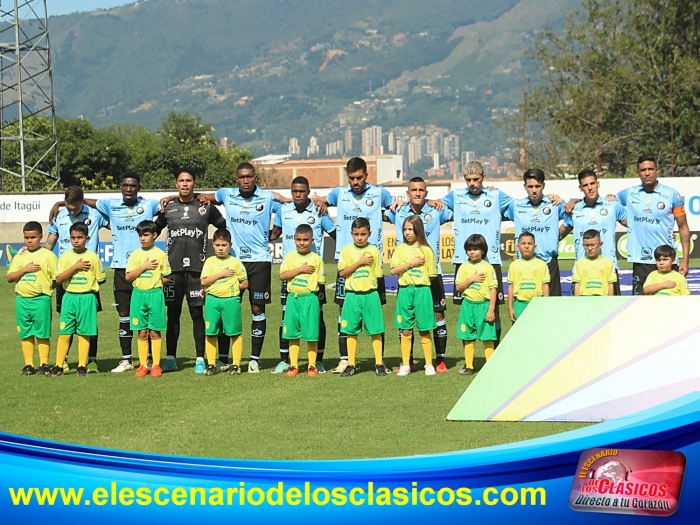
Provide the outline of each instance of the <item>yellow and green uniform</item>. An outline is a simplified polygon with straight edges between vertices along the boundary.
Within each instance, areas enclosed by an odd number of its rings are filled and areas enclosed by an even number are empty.
[[[591,259],[587,257],[578,260],[575,264],[572,273],[572,283],[579,283],[579,296],[608,296],[609,288],[609,284],[617,282],[617,278],[612,261],[606,257],[600,255],[595,259]]]
[[[40,271],[23,275],[19,281],[15,283],[16,305],[16,326],[20,339],[26,339],[32,337],[48,340],[51,336],[51,297],[56,274],[58,260],[55,254],[46,248],[40,248],[32,252],[28,250],[21,254],[16,255],[12,260],[7,273],[13,273],[20,270],[29,263],[37,263],[40,267]]]
[[[246,269],[238,258],[228,255],[222,259],[215,256],[207,258],[202,269],[201,278],[211,277],[225,269],[231,269],[235,273],[230,277],[221,278],[205,288],[205,305],[204,310],[205,332],[208,337],[216,336],[223,333],[231,338],[242,334],[241,306],[240,293],[240,284],[248,279]]]
[[[288,294],[283,324],[283,338],[290,340],[302,339],[308,342],[318,342],[319,334],[320,304],[317,294],[320,285],[325,285],[325,271],[323,261],[319,255],[312,252],[303,256],[295,251],[286,254],[280,268],[280,273],[296,269],[305,264],[309,264],[315,268],[314,272],[310,274],[300,274],[287,282],[287,290]]]
[[[366,253],[373,257],[373,264],[359,267],[349,276],[345,278],[345,285],[346,295],[341,317],[341,332],[350,335],[357,335],[361,332],[363,324],[366,332],[370,335],[376,335],[384,333],[384,322],[380,299],[377,289],[377,279],[383,277],[382,258],[377,248],[369,244],[363,247],[358,247],[352,244],[343,248],[340,253],[338,265],[339,270],[352,266]]]
[[[420,332],[436,329],[436,324],[430,287],[431,278],[437,277],[437,268],[433,251],[430,247],[403,243],[396,248],[391,259],[391,268],[407,267],[415,257],[424,257],[424,265],[411,268],[399,275],[399,290],[397,298],[395,320],[394,327],[404,330],[411,330],[416,326]]]
[[[514,291],[514,299],[513,308],[516,315],[516,319],[520,317],[525,308],[533,298],[543,296],[543,285],[550,282],[550,276],[547,264],[539,258],[534,257],[528,260],[521,258],[516,260],[509,266],[508,273],[508,283],[513,285]]]
[[[139,249],[131,253],[125,270],[127,274],[135,270],[149,260],[154,260],[158,263],[155,269],[145,271],[131,283],[134,288],[130,308],[131,330],[143,330],[148,329],[156,331],[162,331],[167,329],[167,323],[162,278],[170,275],[171,271],[165,252],[156,246],[147,249]]]
[[[491,290],[498,288],[498,284],[495,269],[487,262],[483,260],[478,263],[469,262],[461,264],[455,278],[455,286],[478,273],[486,276],[483,283],[472,283],[467,289],[462,292],[463,301],[460,310],[457,331],[457,337],[462,340],[471,341],[478,339],[482,341],[496,341],[497,337],[495,323],[485,321],[490,306]]]
[[[89,336],[97,336],[97,298],[96,293],[99,289],[99,285],[105,282],[106,278],[102,264],[97,254],[89,250],[79,254],[72,250],[64,252],[58,260],[57,274],[64,273],[80,260],[89,262],[91,266],[89,270],[75,272],[69,281],[64,282],[62,286],[66,292],[63,298],[59,324],[59,335],[66,335],[74,334]]]
[[[681,296],[690,295],[690,292],[687,286],[686,278],[677,271],[673,271],[665,273],[658,270],[655,270],[649,274],[644,284],[644,288],[654,285],[657,285],[669,280],[674,282],[676,286],[670,289],[663,289],[658,291],[653,295]]]

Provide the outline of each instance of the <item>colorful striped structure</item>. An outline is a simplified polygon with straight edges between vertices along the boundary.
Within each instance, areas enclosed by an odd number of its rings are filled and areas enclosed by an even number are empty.
[[[513,326],[490,361],[485,365],[447,416],[448,420],[506,421],[585,421],[596,422],[618,418],[664,403],[700,389],[700,297],[569,297],[536,299]]]

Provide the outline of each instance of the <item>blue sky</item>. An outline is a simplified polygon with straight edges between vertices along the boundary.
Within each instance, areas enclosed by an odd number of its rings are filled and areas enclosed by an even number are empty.
[[[133,3],[133,0],[47,0],[48,15],[58,15],[71,13],[77,11],[88,11],[100,8],[108,8],[129,3]]]

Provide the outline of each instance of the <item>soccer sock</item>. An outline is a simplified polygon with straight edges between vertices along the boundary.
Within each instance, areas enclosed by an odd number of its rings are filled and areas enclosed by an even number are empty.
[[[409,337],[407,335],[408,343],[404,343],[403,339],[404,339],[403,333],[403,329],[398,329],[399,341],[402,354],[402,365],[407,364],[405,365],[413,364],[414,359],[413,358],[413,353],[414,337],[412,332]],[[403,352],[404,344],[408,344],[408,360],[404,363],[403,356]]]
[[[147,366],[147,362],[149,350],[149,340],[143,340],[139,338],[137,341],[137,348],[140,366]]]
[[[319,327],[319,339],[317,345],[317,356],[316,363],[322,363],[325,351],[325,347],[327,335],[326,326],[322,311],[320,312]]]
[[[493,356],[495,349],[494,341],[485,341],[484,343],[483,341],[484,350],[486,361],[487,361]]]
[[[300,339],[295,339],[293,340],[287,340],[289,344],[288,343],[289,349],[289,355],[291,367],[295,367],[298,368],[298,364],[300,349]]]
[[[205,325],[203,315],[203,306],[193,306],[188,309],[192,318],[193,328],[193,334],[195,345],[196,357],[204,357],[205,353]],[[175,350],[171,354],[171,349],[167,348],[168,357],[175,358]],[[216,364],[215,360],[209,363],[212,364]],[[167,338],[169,342],[169,332]]]
[[[98,339],[98,334],[93,336],[89,336],[89,342],[88,361],[97,361]]]
[[[36,338],[37,346],[40,359],[40,365],[48,364],[49,360],[50,350],[50,339],[44,339]]]
[[[357,336],[348,335],[346,339],[347,341],[347,354],[346,358],[351,366],[355,366],[356,353],[357,349]]]
[[[33,357],[35,340],[33,336],[29,338],[23,339],[21,341],[21,346],[24,359],[25,365],[33,366]],[[60,365],[56,364],[61,367],[62,363],[61,361]]]
[[[381,333],[380,335],[381,347],[381,355],[383,359],[385,348],[385,333]],[[378,363],[376,364],[381,364],[381,361]]]
[[[280,361],[285,362],[289,364],[290,356],[289,354],[290,350],[290,343],[288,339],[283,339],[283,332],[284,320],[286,305],[283,305],[282,310],[282,317],[279,328],[279,343]]]
[[[151,350],[153,362],[153,366],[160,365],[162,353],[162,338],[158,337],[157,339],[150,339],[151,345]]]
[[[222,333],[218,335],[218,348],[219,352],[218,356],[220,361],[224,363],[229,363],[229,353],[232,343],[231,338]]]
[[[216,364],[217,350],[217,336],[206,336],[206,356],[208,364]]]
[[[258,315],[253,315],[251,328],[252,338],[252,344],[251,359],[259,360],[263,346],[266,330],[266,316],[264,312]]]
[[[474,370],[475,341],[463,341],[464,352],[465,358],[465,368]]]
[[[86,367],[87,365],[90,347],[91,340],[89,336],[78,335],[78,367]]]
[[[410,336],[401,335],[400,342],[401,346],[402,364],[404,366],[409,366],[411,353],[411,347],[412,337]]]
[[[384,333],[380,334],[371,336],[372,346],[374,354],[375,360],[375,364],[379,365],[383,364],[384,337]]]
[[[120,347],[122,351],[122,359],[132,361],[132,349],[131,351],[133,334],[130,327],[130,318],[127,316],[119,316],[119,337]],[[145,367],[145,360],[144,365]]]
[[[231,351],[233,360],[232,364],[240,367],[242,358],[243,350],[243,339],[241,335],[232,337],[231,347]]]
[[[318,352],[318,342],[307,342],[308,366],[308,368],[316,367]]]
[[[433,355],[432,341],[429,334],[424,335],[420,335],[421,344],[423,351],[426,366],[432,366],[432,353]]]
[[[342,360],[348,360],[348,346],[347,342],[348,338],[348,335],[341,332],[341,321],[342,319],[339,315],[338,322],[338,342],[340,358]]]
[[[57,343],[56,364],[57,367],[62,367],[69,349],[71,339],[71,335],[59,335]]]
[[[447,334],[446,321],[447,320],[443,319],[437,322],[437,326],[433,333],[434,337],[434,341],[436,354],[436,363],[443,362],[446,354],[447,340]]]
[[[176,356],[179,339],[181,325],[180,321],[182,310],[182,296],[179,301],[175,300],[167,303],[167,311],[166,350],[168,355]],[[192,313],[192,307],[190,307],[190,313]],[[196,345],[196,335],[195,337],[195,347]]]

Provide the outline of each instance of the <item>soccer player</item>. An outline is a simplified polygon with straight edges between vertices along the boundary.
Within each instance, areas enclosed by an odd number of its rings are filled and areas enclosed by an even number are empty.
[[[551,296],[561,296],[561,283],[558,259],[558,252],[560,221],[564,219],[566,215],[564,208],[561,204],[561,200],[557,196],[556,202],[544,194],[545,182],[545,175],[542,170],[534,168],[526,171],[523,176],[524,186],[528,196],[524,198],[511,201],[504,215],[508,219],[513,221],[515,226],[515,237],[519,239],[521,232],[532,232],[537,238],[536,257],[540,258],[548,265],[550,277],[549,292]]]
[[[435,368],[438,373],[446,373],[448,369],[444,361],[447,345],[447,331],[445,315],[446,306],[444,286],[440,261],[440,226],[453,220],[453,212],[446,207],[438,210],[427,201],[428,192],[426,182],[421,177],[414,177],[409,181],[407,190],[408,206],[402,204],[395,213],[391,209],[385,210],[385,216],[388,221],[396,226],[396,236],[397,248],[401,243],[401,234],[405,220],[412,216],[418,216],[422,220],[427,241],[434,254],[438,276],[430,280],[431,293],[436,324],[433,335],[436,352],[436,359]]]
[[[574,285],[574,296],[614,296],[614,284],[617,278],[612,261],[600,253],[603,246],[601,241],[600,234],[597,230],[591,229],[584,232],[582,241],[586,256],[575,262],[572,274],[572,281]]]
[[[377,249],[381,255],[383,248],[382,210],[391,207],[394,203],[394,199],[386,189],[371,185],[367,181],[367,164],[362,158],[354,157],[347,162],[346,168],[349,186],[334,188],[327,196],[314,201],[317,206],[337,206],[336,229],[336,246],[335,259],[338,260],[342,249],[353,244],[352,225],[356,218],[365,218],[376,227],[368,239],[368,243]],[[342,313],[345,297],[345,278],[341,276],[339,271],[336,281],[335,303],[339,305],[339,323],[338,327],[340,362],[337,368],[332,372],[342,374],[348,364],[347,334],[341,330]],[[383,275],[378,280],[377,287],[381,305],[386,304],[386,295]],[[381,257],[379,263],[383,263]]]
[[[167,226],[166,251],[172,272],[170,282],[164,288],[166,302],[168,325],[166,335],[166,359],[162,368],[163,372],[177,371],[176,355],[180,331],[180,321],[183,300],[186,296],[189,311],[192,321],[196,358],[194,372],[198,374],[205,374],[205,333],[203,307],[204,303],[204,291],[200,281],[202,268],[207,255],[208,241],[208,228],[210,224],[219,229],[226,227],[226,220],[215,206],[200,204],[195,198],[196,177],[192,169],[183,168],[178,171],[175,182],[178,192],[178,197],[168,201],[155,218],[159,233]],[[228,368],[228,364],[220,363],[219,367],[222,371]]]
[[[51,371],[52,378],[64,374],[63,365],[74,333],[78,335],[78,360],[77,375],[82,378],[88,374],[88,357],[91,339],[97,337],[98,323],[98,302],[97,295],[100,285],[104,283],[106,278],[99,256],[93,251],[87,249],[86,245],[89,241],[89,228],[84,222],[77,222],[70,226],[69,231],[72,249],[64,251],[58,261],[56,283],[64,289],[63,303],[60,313],[59,336],[57,346],[56,364]]]
[[[323,260],[317,253],[313,252],[314,234],[312,227],[308,224],[302,224],[297,227],[294,240],[297,249],[286,254],[280,268],[280,280],[287,283],[288,296],[286,304],[287,308],[284,320],[283,336],[288,342],[291,365],[286,372],[286,377],[293,377],[299,374],[298,363],[301,339],[307,342],[308,361],[307,376],[314,377],[318,375],[316,363],[319,335],[320,304],[318,296],[319,287],[325,283],[325,274]]]
[[[677,255],[675,250],[672,246],[666,245],[661,245],[655,249],[654,255],[656,262],[656,270],[650,273],[644,284],[644,295],[656,295],[677,296],[690,295],[685,277],[673,268]]]
[[[465,356],[465,365],[458,371],[462,375],[474,375],[474,361],[475,345],[477,338],[481,341],[484,347],[486,362],[490,359],[494,352],[497,335],[495,323],[496,319],[498,285],[496,281],[497,274],[493,266],[485,260],[488,248],[487,240],[481,234],[472,234],[465,242],[464,249],[469,259],[467,263],[461,264],[455,278],[455,290],[462,295],[465,300],[461,305],[457,333],[457,338],[463,341],[463,345]]]
[[[203,197],[214,204],[222,204],[226,211],[227,225],[232,237],[232,245],[235,256],[242,261],[247,273],[249,283],[248,290],[252,313],[251,333],[252,337],[252,349],[247,373],[259,373],[259,362],[267,327],[265,309],[271,301],[271,273],[272,261],[268,243],[269,239],[272,215],[278,211],[281,204],[276,200],[278,196],[257,186],[255,167],[246,161],[238,166],[236,172],[237,188],[221,188],[214,194],[204,194]]]
[[[550,277],[548,265],[541,259],[535,257],[536,249],[535,236],[530,232],[522,232],[518,238],[518,249],[521,257],[511,263],[508,270],[508,308],[510,320],[514,322],[519,318],[531,300],[537,297],[549,297],[549,285]]]
[[[131,330],[138,331],[138,352],[140,365],[134,376],[139,378],[149,374],[153,377],[159,377],[163,374],[160,362],[162,350],[162,341],[159,333],[167,328],[164,296],[162,288],[169,281],[170,269],[167,256],[163,250],[153,245],[158,235],[156,224],[150,220],[140,222],[136,228],[141,247],[129,255],[125,276],[127,282],[132,283],[134,290],[130,307]],[[153,363],[151,369],[146,366],[149,352],[149,342]]]
[[[386,376],[386,369],[383,363],[382,346],[382,334],[384,334],[384,321],[379,293],[377,289],[379,279],[384,275],[379,249],[369,243],[371,232],[369,219],[359,217],[352,222],[351,229],[353,244],[345,246],[340,253],[338,265],[339,276],[343,278],[345,285],[345,294],[340,325],[341,332],[347,336],[348,363],[340,377],[354,376],[356,372],[357,337],[361,331],[363,324],[365,330],[371,337],[375,361],[375,373],[379,376]]]
[[[106,217],[95,209],[88,206],[83,202],[84,196],[83,190],[75,185],[67,188],[64,195],[65,207],[60,210],[54,221],[47,226],[48,237],[44,243],[44,247],[52,251],[58,243],[58,255],[59,259],[64,253],[72,250],[70,229],[72,225],[82,222],[88,227],[88,237],[86,245],[86,249],[97,254],[99,253],[99,229],[109,227],[109,223]],[[89,372],[99,372],[97,361],[98,341],[98,334],[89,337],[89,351],[87,368]],[[60,315],[65,289],[62,285],[56,288],[56,310]],[[98,286],[96,292],[97,312],[102,311],[101,299]],[[65,372],[68,368],[67,363],[63,363]]]
[[[21,375],[32,375],[36,373],[33,363],[33,357],[35,342],[39,353],[39,373],[47,376],[50,372],[48,364],[50,351],[51,323],[51,297],[55,284],[57,257],[48,249],[41,247],[40,243],[43,235],[43,230],[39,222],[31,221],[24,225],[23,233],[26,250],[14,256],[7,272],[7,283],[15,283],[15,312],[17,332],[21,340],[21,346],[25,364],[21,371]]]
[[[401,331],[401,344],[402,364],[398,372],[398,376],[406,376],[411,372],[410,359],[414,325],[418,329],[425,358],[425,374],[429,376],[437,374],[432,364],[432,346],[428,331],[436,329],[434,310],[430,307],[433,299],[430,287],[431,280],[437,276],[437,271],[434,252],[428,243],[423,226],[423,220],[417,215],[412,215],[403,222],[403,241],[394,251],[391,262],[391,275],[399,275],[399,291],[396,304],[395,327]]]
[[[241,261],[229,253],[232,245],[230,232],[223,227],[214,233],[212,242],[215,255],[206,260],[202,269],[200,281],[206,292],[204,313],[206,330],[206,349],[208,364],[205,374],[211,376],[219,370],[216,359],[217,337],[221,344],[225,340],[219,337],[223,332],[227,345],[230,338],[232,345],[231,350],[233,362],[230,372],[231,375],[239,375],[243,349],[241,303],[241,292],[249,286],[246,271]]]
[[[335,224],[327,214],[320,216],[315,205],[309,198],[310,190],[308,180],[304,177],[296,177],[291,183],[292,202],[283,204],[275,215],[274,222],[270,238],[271,241],[283,237],[283,257],[290,253],[296,252],[295,237],[297,227],[302,224],[307,224],[312,228],[313,234],[311,251],[323,257],[324,249],[324,232],[336,239]],[[273,372],[277,374],[287,372],[289,368],[289,339],[284,338],[282,332],[286,313],[287,291],[287,282],[282,280],[280,297],[282,305],[282,317],[279,334],[280,348],[280,361]],[[316,370],[320,373],[326,372],[323,362],[326,339],[326,328],[322,308],[326,301],[325,281],[319,288],[318,295],[320,304],[318,346],[317,351]]]
[[[666,244],[675,247],[674,222],[678,225],[683,254],[683,258],[679,265],[679,272],[684,276],[688,275],[690,252],[690,234],[684,207],[684,198],[675,190],[658,182],[658,166],[654,157],[650,155],[644,155],[637,160],[637,171],[641,181],[640,185],[623,190],[617,194],[617,198],[627,209],[628,216],[627,261],[633,263],[633,295],[642,295],[644,283],[649,274],[656,269],[653,259],[653,252],[656,247]]]

